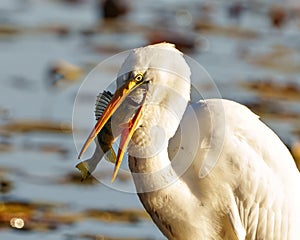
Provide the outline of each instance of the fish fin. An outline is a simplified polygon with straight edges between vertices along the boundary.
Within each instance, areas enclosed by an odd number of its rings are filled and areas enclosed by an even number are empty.
[[[95,106],[95,114],[96,120],[100,119],[100,118],[105,110],[107,106],[111,100],[113,95],[111,92],[107,91],[103,91],[103,93],[99,93],[99,96],[98,94]]]
[[[105,157],[106,160],[110,162],[115,164],[116,162],[116,154],[113,148],[110,148],[106,153],[104,157]]]

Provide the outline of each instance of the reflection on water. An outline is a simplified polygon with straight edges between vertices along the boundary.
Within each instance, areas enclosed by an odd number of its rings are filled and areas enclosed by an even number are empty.
[[[1,54],[0,91],[0,219],[1,239],[90,239],[165,239],[146,215],[136,195],[116,191],[108,188],[92,178],[82,182],[79,172],[75,169],[77,154],[72,137],[72,109],[76,93],[86,74],[96,65],[107,57],[127,49],[163,41],[173,42],[183,51],[204,66],[216,83],[223,97],[236,100],[247,105],[278,133],[292,151],[299,164],[300,114],[299,98],[300,94],[299,20],[300,5],[292,1],[283,8],[268,1],[235,2],[205,1],[192,0],[178,3],[162,0],[153,4],[148,1],[126,1],[108,1],[104,4],[93,0],[36,1],[4,0],[0,4],[0,50]],[[90,92],[85,92],[80,99],[83,108],[89,110],[95,98]],[[82,132],[85,136],[91,127],[83,115],[80,124],[73,131]],[[113,78],[117,70],[115,66],[109,66],[98,81],[105,77]],[[112,166],[109,171],[104,169],[97,173],[105,179],[111,179]],[[210,86],[204,80],[196,83],[209,94]],[[125,185],[129,184],[130,179],[121,173],[119,180]],[[100,17],[104,10],[105,21]]]

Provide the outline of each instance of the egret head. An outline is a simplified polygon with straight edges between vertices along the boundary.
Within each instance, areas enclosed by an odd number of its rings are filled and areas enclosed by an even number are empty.
[[[117,82],[117,89],[108,105],[86,141],[79,155],[79,159],[93,140],[101,130],[107,121],[109,120],[124,101],[129,98],[131,103],[138,105],[137,110],[133,117],[128,121],[126,125],[120,127],[123,129],[121,136],[120,145],[113,178],[114,179],[121,163],[125,150],[136,129],[142,124],[145,117],[146,106],[155,106],[159,112],[162,107],[174,110],[180,121],[190,97],[190,70],[181,52],[176,49],[174,45],[167,43],[162,43],[136,49],[131,52],[123,64],[118,75]],[[173,135],[178,125],[167,134]],[[155,116],[152,115],[147,121],[155,121]],[[156,110],[152,107],[146,111],[154,113]]]

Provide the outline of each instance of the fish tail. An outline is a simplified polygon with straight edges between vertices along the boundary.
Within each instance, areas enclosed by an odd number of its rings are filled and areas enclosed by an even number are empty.
[[[82,176],[82,180],[84,180],[90,176],[96,168],[99,162],[102,158],[104,154],[104,153],[101,149],[97,140],[95,141],[96,145],[96,148],[94,153],[92,157],[86,160],[81,162],[76,165],[76,168],[80,170]]]
[[[76,166],[76,168],[80,170],[82,179],[80,180],[82,181],[88,178],[91,174],[90,170],[88,170],[92,167],[88,166],[90,165],[89,162],[89,161],[85,161],[78,163]]]

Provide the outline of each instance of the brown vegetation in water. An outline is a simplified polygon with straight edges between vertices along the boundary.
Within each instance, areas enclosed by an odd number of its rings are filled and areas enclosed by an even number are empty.
[[[257,38],[259,34],[255,31],[249,29],[245,29],[237,26],[223,26],[215,24],[210,22],[198,20],[195,24],[195,30],[198,31],[205,33],[217,35],[220,35],[228,37],[233,37],[246,39]]]
[[[296,60],[300,50],[292,48],[280,45],[274,45],[271,50],[265,53],[257,54],[246,54],[243,59],[247,61],[247,62],[257,66],[260,67],[273,70],[277,72],[286,73],[299,73],[300,71],[300,62]]]
[[[274,98],[284,100],[300,100],[300,85],[293,82],[279,83],[276,82],[271,79],[266,79],[264,80],[248,81],[242,82],[242,86],[257,93],[261,96],[267,98]]]
[[[72,133],[72,127],[70,123],[58,122],[51,121],[35,120],[14,120],[16,121],[12,121],[0,126],[0,132],[18,133],[39,132],[55,133],[70,134]]]
[[[13,228],[17,230],[30,231],[52,231],[64,226],[73,224],[80,221],[89,220],[114,223],[136,223],[142,221],[148,220],[150,219],[147,213],[143,209],[139,210],[135,209],[113,210],[107,209],[89,209],[79,212],[69,212],[65,210],[67,206],[53,203],[31,202],[11,201],[0,202],[0,229],[7,228]]]
[[[277,103],[272,102],[274,101],[256,100],[258,101],[247,102],[249,103],[244,103],[247,107],[251,109],[254,113],[261,117],[266,118],[276,119],[287,120],[296,120],[300,119],[300,113],[290,111],[283,106]]]

